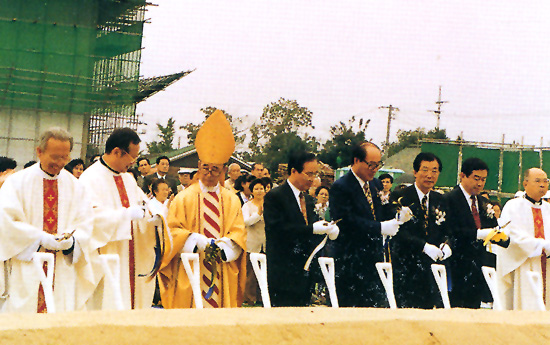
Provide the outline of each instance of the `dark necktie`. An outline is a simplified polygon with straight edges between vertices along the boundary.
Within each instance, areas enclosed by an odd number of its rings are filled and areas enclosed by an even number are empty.
[[[423,220],[423,227],[425,230],[427,235],[428,227],[428,199],[427,194],[422,198],[421,205]]]
[[[471,197],[472,203],[471,210],[476,226],[477,229],[481,229],[481,223],[480,218],[476,205],[476,198],[473,194]]]
[[[376,216],[375,214],[372,196],[368,183],[365,183],[363,187],[365,196],[366,196],[368,202],[373,216],[373,220],[376,220]]]

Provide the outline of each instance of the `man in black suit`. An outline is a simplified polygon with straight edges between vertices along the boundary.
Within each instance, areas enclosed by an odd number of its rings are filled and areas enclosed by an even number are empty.
[[[149,175],[145,177],[142,189],[148,195],[151,191],[149,190],[150,186],[155,179],[161,179],[165,180],[174,195],[177,194],[177,187],[179,183],[177,179],[173,177],[168,175],[170,164],[170,159],[166,156],[159,156],[156,161],[157,173]]]
[[[482,273],[481,266],[488,266],[495,267],[496,262],[495,255],[486,251],[483,240],[491,229],[497,226],[497,218],[492,210],[489,200],[479,195],[484,188],[489,169],[486,163],[478,158],[468,158],[463,162],[460,175],[461,183],[445,195],[449,208],[448,215],[449,225],[453,239],[453,256],[450,261],[451,271],[452,290],[450,296],[450,302],[453,307],[474,308],[479,308],[482,301],[488,302],[492,301],[491,295]],[[507,247],[509,241],[497,244]]]
[[[322,238],[316,235],[328,234],[331,239],[335,239],[338,235],[339,230],[337,226],[323,221],[319,221],[314,210],[315,200],[306,193],[313,180],[318,174],[318,163],[314,154],[303,152],[293,152],[290,157],[288,165],[289,176],[286,182],[270,191],[265,197],[264,204],[264,214],[266,237],[266,250],[268,269],[268,280],[271,302],[275,307],[288,306],[305,306],[310,303],[312,282],[309,272],[303,269],[309,256]]]
[[[394,216],[385,213],[380,200],[379,194],[383,189],[381,182],[373,177],[381,166],[381,151],[374,143],[364,142],[352,146],[352,166],[350,171],[333,183],[329,195],[330,215],[333,220],[341,220],[339,224],[341,231],[340,235],[333,245],[336,259],[335,264],[336,283],[339,305],[343,307],[388,307],[385,291],[374,264],[385,261],[383,236],[394,236],[399,229],[399,224],[408,219],[404,218],[385,220]],[[408,208],[404,207],[401,211],[405,214]]]
[[[391,195],[391,202],[409,206],[414,216],[414,220],[406,223],[400,227],[400,231],[393,239],[391,244],[392,254],[392,263],[394,282],[394,290],[398,306],[402,308],[418,308],[431,309],[435,306],[442,306],[442,300],[431,270],[431,264],[438,263],[450,257],[452,253],[449,243],[447,225],[445,220],[447,209],[443,195],[433,190],[442,169],[441,160],[432,153],[422,152],[416,156],[413,164],[414,184],[398,192]]]

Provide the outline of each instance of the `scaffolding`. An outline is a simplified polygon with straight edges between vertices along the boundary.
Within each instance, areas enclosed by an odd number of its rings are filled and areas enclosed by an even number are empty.
[[[42,112],[85,117],[88,151],[94,152],[103,146],[107,135],[116,127],[127,126],[137,128],[135,111],[139,80],[139,69],[145,8],[149,4],[144,0],[28,0],[24,1],[0,0],[0,109],[9,114],[10,122],[14,110]],[[8,133],[7,136],[17,136],[17,133]]]

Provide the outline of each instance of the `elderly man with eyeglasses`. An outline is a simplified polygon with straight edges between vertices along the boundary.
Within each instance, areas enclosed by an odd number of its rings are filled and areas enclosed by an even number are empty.
[[[389,259],[386,249],[386,238],[396,235],[401,224],[410,219],[410,211],[407,207],[403,207],[398,218],[395,214],[390,215],[387,209],[382,206],[379,195],[383,188],[381,182],[374,177],[381,165],[381,151],[375,144],[368,142],[355,144],[351,149],[352,157],[351,170],[342,177],[334,182],[329,194],[330,213],[333,220],[342,220],[339,224],[341,230],[340,235],[334,242],[336,257],[336,284],[340,306],[349,307],[384,307],[388,306],[384,288],[376,270],[375,264]]]
[[[197,134],[195,144],[199,158],[198,167],[198,182],[190,185],[177,195],[171,204],[167,222],[171,236],[165,236],[167,245],[159,276],[159,285],[163,308],[194,308],[193,292],[180,257],[181,253],[198,253],[200,264],[200,287],[204,308],[233,307],[241,307],[246,279],[246,262],[244,254],[246,249],[246,231],[240,202],[236,195],[223,186],[226,169],[225,165],[233,152],[235,144],[230,125],[222,112],[218,110],[207,119]]]

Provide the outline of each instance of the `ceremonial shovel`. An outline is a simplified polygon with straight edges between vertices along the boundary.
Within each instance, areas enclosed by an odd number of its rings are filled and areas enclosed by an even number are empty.
[[[105,279],[108,283],[112,291],[114,301],[115,309],[118,310],[124,310],[120,284],[120,259],[118,254],[100,254],[99,257],[101,265],[104,271],[104,275]]]
[[[267,271],[266,256],[265,254],[257,253],[250,253],[250,260],[254,270],[255,275],[259,284],[263,304],[264,308],[271,308],[270,299],[268,290]]]
[[[375,264],[379,275],[384,287],[390,307],[390,309],[397,309],[395,297],[393,289],[393,278],[392,267],[391,263],[385,262],[379,262]]]
[[[333,308],[339,308],[339,306],[336,291],[335,283],[334,260],[333,258],[325,257],[319,257],[318,260],[320,267],[326,283],[329,293],[331,304]]]
[[[493,310],[503,310],[503,309],[498,291],[496,276],[496,272],[493,267],[483,266],[482,269],[483,274],[492,295],[493,299]]]
[[[438,264],[432,264],[431,267],[433,274],[441,295],[443,303],[445,309],[451,309],[450,305],[448,293],[447,288],[447,280],[446,269],[444,265]]]
[[[201,292],[200,285],[200,275],[199,258],[199,254],[195,253],[182,253],[181,257],[186,273],[190,282],[193,293],[194,300],[196,309],[202,309],[203,305]],[[191,268],[191,262],[193,262],[193,268]]]
[[[54,262],[54,254],[50,253],[44,253],[38,252],[33,254],[32,261],[37,271],[38,277],[43,288],[44,295],[47,311],[49,313],[54,313],[56,312],[53,293]],[[43,265],[45,263],[47,263],[47,272],[44,274]]]

